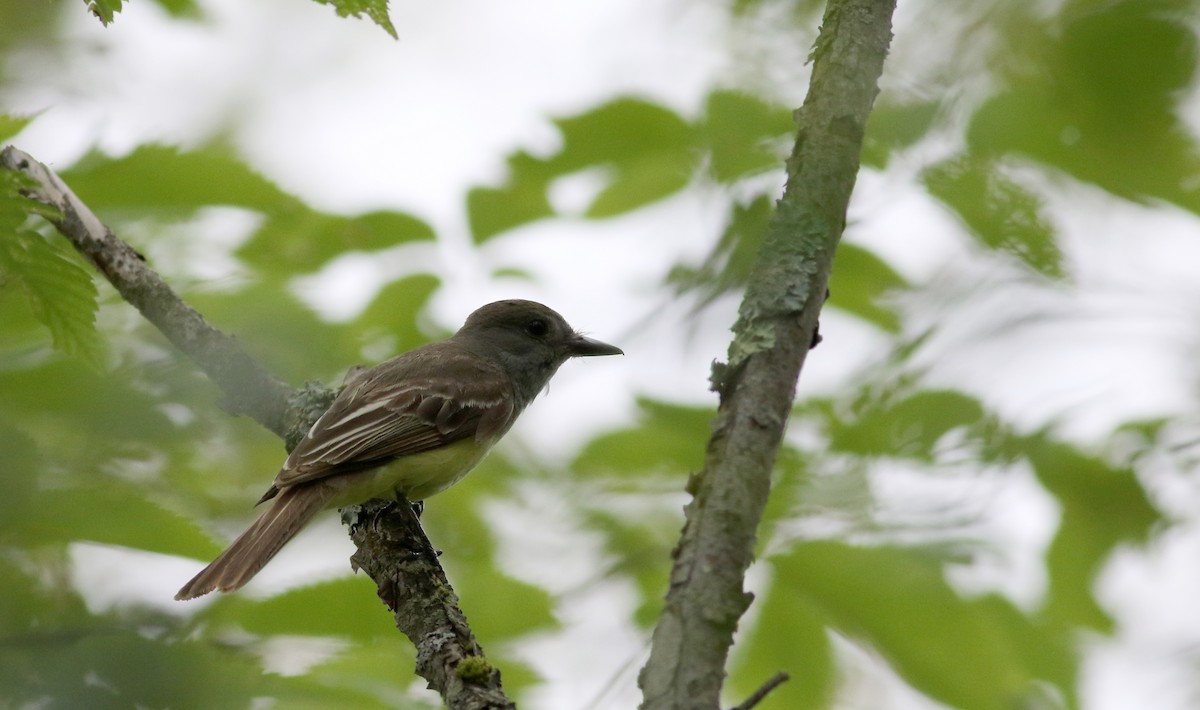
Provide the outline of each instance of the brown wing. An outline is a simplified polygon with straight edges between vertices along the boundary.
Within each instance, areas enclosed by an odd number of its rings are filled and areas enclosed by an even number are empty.
[[[507,431],[515,416],[511,381],[499,366],[439,343],[397,357],[356,376],[293,451],[274,480],[273,489],[280,489],[338,474],[375,467],[399,457],[419,453],[471,437],[492,441]],[[272,489],[263,499],[275,495]]]

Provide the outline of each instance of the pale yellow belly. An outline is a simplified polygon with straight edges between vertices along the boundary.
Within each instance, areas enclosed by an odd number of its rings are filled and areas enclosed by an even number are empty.
[[[347,486],[331,501],[328,507],[342,507],[363,502],[373,498],[393,499],[398,491],[411,501],[421,500],[444,490],[460,480],[477,465],[490,448],[490,444],[481,444],[472,437],[447,446],[400,458],[380,468],[347,475]]]

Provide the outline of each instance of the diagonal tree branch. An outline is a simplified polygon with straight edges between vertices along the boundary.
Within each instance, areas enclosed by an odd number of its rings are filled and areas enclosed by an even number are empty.
[[[236,339],[212,326],[174,292],[131,246],[118,239],[50,168],[10,145],[0,152],[0,167],[27,175],[37,184],[25,196],[55,208],[60,216],[52,221],[57,230],[109,280],[119,293],[201,368],[225,393],[227,409],[236,414],[246,414],[287,442],[289,450],[329,406],[335,391],[313,384],[297,390],[278,379],[243,349]],[[508,710],[515,707],[502,691],[499,672],[487,663],[428,540],[409,506],[374,500],[357,510],[350,534],[358,549],[351,561],[375,580],[381,598],[395,614],[396,625],[417,647],[417,670],[454,710]]]
[[[277,435],[287,437],[290,402],[297,393],[247,354],[236,339],[216,329],[176,294],[131,246],[117,238],[52,170],[15,147],[7,146],[0,154],[0,166],[21,173],[36,181],[38,187],[25,195],[35,201],[56,207],[61,217],[51,221],[60,233],[105,276],[127,302],[134,306],[180,350],[191,358],[225,394],[227,407],[233,414],[246,414]]]
[[[343,521],[350,525],[352,539],[359,548],[350,560],[356,569],[361,569],[377,583],[379,597],[394,612],[396,625],[417,647],[417,672],[426,679],[439,678],[437,688],[450,708],[457,710],[515,710],[516,705],[503,694],[499,670],[486,661],[449,584],[411,506],[404,502],[389,502],[374,500],[343,516]]]
[[[814,66],[808,96],[796,115],[797,137],[788,165],[788,183],[770,222],[736,321],[727,365],[714,365],[712,383],[721,400],[703,470],[688,483],[693,498],[685,510],[686,523],[677,547],[665,607],[652,636],[651,654],[639,677],[644,710],[717,709],[727,656],[739,620],[752,599],[743,589],[743,577],[752,559],[756,533],[769,493],[771,473],[794,397],[797,379],[814,334],[858,167],[864,132],[891,37],[891,19],[896,0],[829,0],[813,54]]]

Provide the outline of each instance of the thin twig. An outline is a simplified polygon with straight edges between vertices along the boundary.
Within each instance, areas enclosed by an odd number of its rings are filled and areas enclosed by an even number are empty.
[[[778,672],[742,703],[730,710],[750,710],[760,703],[765,697],[777,687],[791,678],[786,672]]]

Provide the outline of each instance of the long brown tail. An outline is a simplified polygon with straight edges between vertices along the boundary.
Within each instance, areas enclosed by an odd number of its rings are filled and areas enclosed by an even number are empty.
[[[181,588],[175,596],[176,600],[193,599],[217,589],[224,592],[235,590],[243,586],[269,562],[290,539],[294,537],[313,516],[327,505],[337,491],[335,487],[317,484],[285,489],[272,501],[272,505],[261,514],[254,523],[211,563]]]

